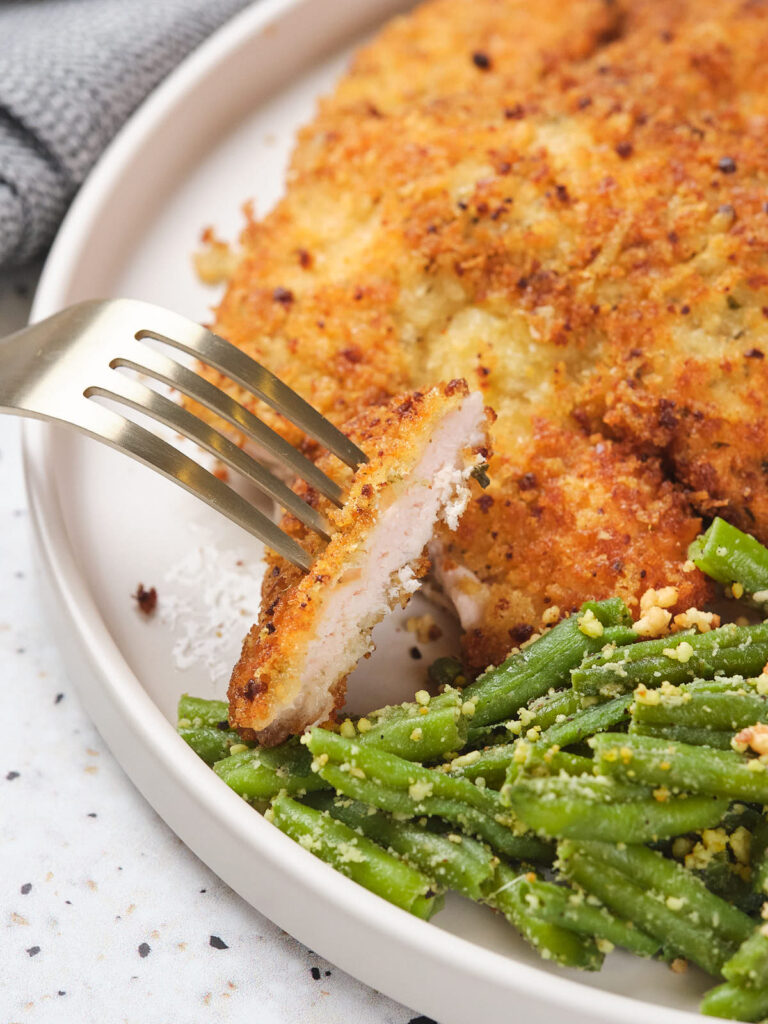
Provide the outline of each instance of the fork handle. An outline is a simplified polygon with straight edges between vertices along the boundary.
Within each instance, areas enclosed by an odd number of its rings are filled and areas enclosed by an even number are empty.
[[[70,421],[68,397],[43,387],[48,371],[68,347],[72,338],[86,328],[94,319],[103,304],[98,302],[82,302],[0,339],[0,411],[45,419],[56,419],[66,422]]]

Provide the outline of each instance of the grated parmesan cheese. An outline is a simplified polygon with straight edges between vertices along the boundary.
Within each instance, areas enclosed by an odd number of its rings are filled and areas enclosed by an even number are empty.
[[[203,666],[217,685],[227,681],[239,654],[245,628],[258,619],[264,563],[245,556],[242,549],[222,549],[213,542],[207,530],[199,529],[200,543],[167,571],[164,577],[165,583],[171,585],[160,592],[158,602],[159,620],[176,634],[172,655],[175,667],[183,671],[195,666]]]

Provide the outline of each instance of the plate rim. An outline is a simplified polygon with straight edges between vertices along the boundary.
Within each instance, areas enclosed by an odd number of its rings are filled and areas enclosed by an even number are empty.
[[[53,626],[64,660],[86,709],[134,786],[181,839],[252,906],[261,909],[170,820],[164,802],[151,794],[150,778],[142,776],[105,722],[117,713],[130,723],[134,737],[153,755],[152,763],[165,771],[172,788],[182,788],[220,829],[264,858],[279,874],[290,875],[338,915],[369,933],[371,919],[386,943],[395,943],[407,963],[416,955],[428,958],[431,968],[457,974],[468,983],[491,984],[496,992],[529,997],[539,1009],[580,1010],[586,1019],[645,1024],[650,1010],[661,1024],[693,1024],[701,1015],[593,987],[568,977],[553,974],[421,921],[365,890],[314,857],[246,806],[181,740],[128,665],[98,609],[71,551],[52,474],[52,443],[61,428],[28,419],[22,423],[22,460],[40,576],[53,600]],[[96,163],[72,204],[45,263],[32,307],[31,322],[51,314],[64,305],[71,277],[99,214],[124,166],[140,152],[144,140],[196,84],[246,40],[251,41],[288,12],[316,0],[260,0],[234,16],[191,53],[139,106]],[[406,1003],[411,997],[361,971],[334,947],[327,957],[361,980]],[[102,693],[88,691],[72,667],[86,664]],[[429,1008],[426,993],[418,1008]],[[313,946],[322,952],[324,943],[314,940]]]

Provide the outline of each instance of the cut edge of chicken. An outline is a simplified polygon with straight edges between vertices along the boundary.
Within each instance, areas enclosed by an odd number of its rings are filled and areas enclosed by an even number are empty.
[[[483,456],[479,452],[487,442],[485,411],[481,394],[476,392],[450,402],[418,448],[405,460],[396,453],[383,453],[382,462],[386,469],[386,481],[379,491],[370,521],[361,532],[358,527],[350,544],[343,531],[335,536],[313,566],[309,576],[323,577],[325,564],[339,564],[339,569],[325,585],[312,588],[314,606],[307,622],[281,645],[279,671],[283,700],[271,707],[268,722],[257,716],[246,721],[240,705],[237,726],[255,729],[259,741],[269,746],[311,725],[326,721],[341,704],[346,678],[361,658],[373,650],[372,629],[398,604],[404,604],[419,587],[429,565],[424,553],[439,520],[454,530],[470,499],[469,477]]]

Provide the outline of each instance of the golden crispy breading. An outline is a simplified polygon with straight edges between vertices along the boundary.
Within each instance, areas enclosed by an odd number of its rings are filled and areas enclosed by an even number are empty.
[[[700,521],[691,515],[688,503],[677,487],[663,478],[656,461],[637,458],[623,444],[611,442],[598,435],[588,438],[538,423],[528,455],[520,465],[500,457],[495,459],[492,486],[476,497],[455,534],[441,534],[445,558],[470,570],[484,585],[478,596],[478,622],[470,623],[463,642],[469,664],[478,669],[501,660],[511,646],[524,642],[538,628],[547,609],[556,609],[551,621],[577,610],[587,594],[599,599],[618,594],[626,600],[637,616],[638,597],[648,588],[672,583],[679,591],[673,611],[681,611],[705,602],[710,595],[709,582],[698,572],[684,573],[681,553],[699,531]]]
[[[423,551],[439,515],[455,523],[469,499],[469,475],[480,459],[487,457],[486,413],[478,393],[469,396],[465,381],[454,381],[428,391],[403,395],[378,408],[369,409],[348,425],[348,433],[370,458],[349,481],[350,471],[327,456],[320,461],[322,468],[350,487],[344,506],[339,510],[304,484],[299,491],[325,514],[334,530],[329,544],[321,551],[319,539],[291,516],[284,517],[283,528],[317,555],[307,575],[273,556],[268,565],[261,618],[246,638],[229,686],[230,721],[245,734],[269,746],[330,716],[344,701],[346,675],[371,647],[370,630],[396,602],[406,602],[430,567]]]
[[[461,528],[472,541],[463,553],[484,587],[489,608],[502,599],[519,610],[524,623],[543,610],[542,583],[563,580],[563,602],[575,603],[616,586],[627,597],[637,596],[643,568],[659,582],[675,579],[686,545],[698,525],[686,502],[705,515],[715,509],[768,542],[768,8],[762,0],[436,0],[395,21],[359,57],[299,137],[285,197],[263,221],[251,220],[242,236],[246,254],[218,311],[216,329],[271,367],[337,423],[403,389],[463,375],[499,415],[493,432],[492,497],[512,502],[486,546],[488,513],[473,505]],[[631,539],[615,580],[599,543],[588,566],[601,507],[613,517],[606,530]],[[499,616],[471,645],[476,661],[499,654],[519,612]],[[514,479],[533,473],[548,481],[535,505],[519,493]],[[552,437],[572,486],[558,486]],[[598,458],[592,434],[619,441]],[[546,573],[523,552],[546,552]],[[649,516],[655,541],[642,542]]]

